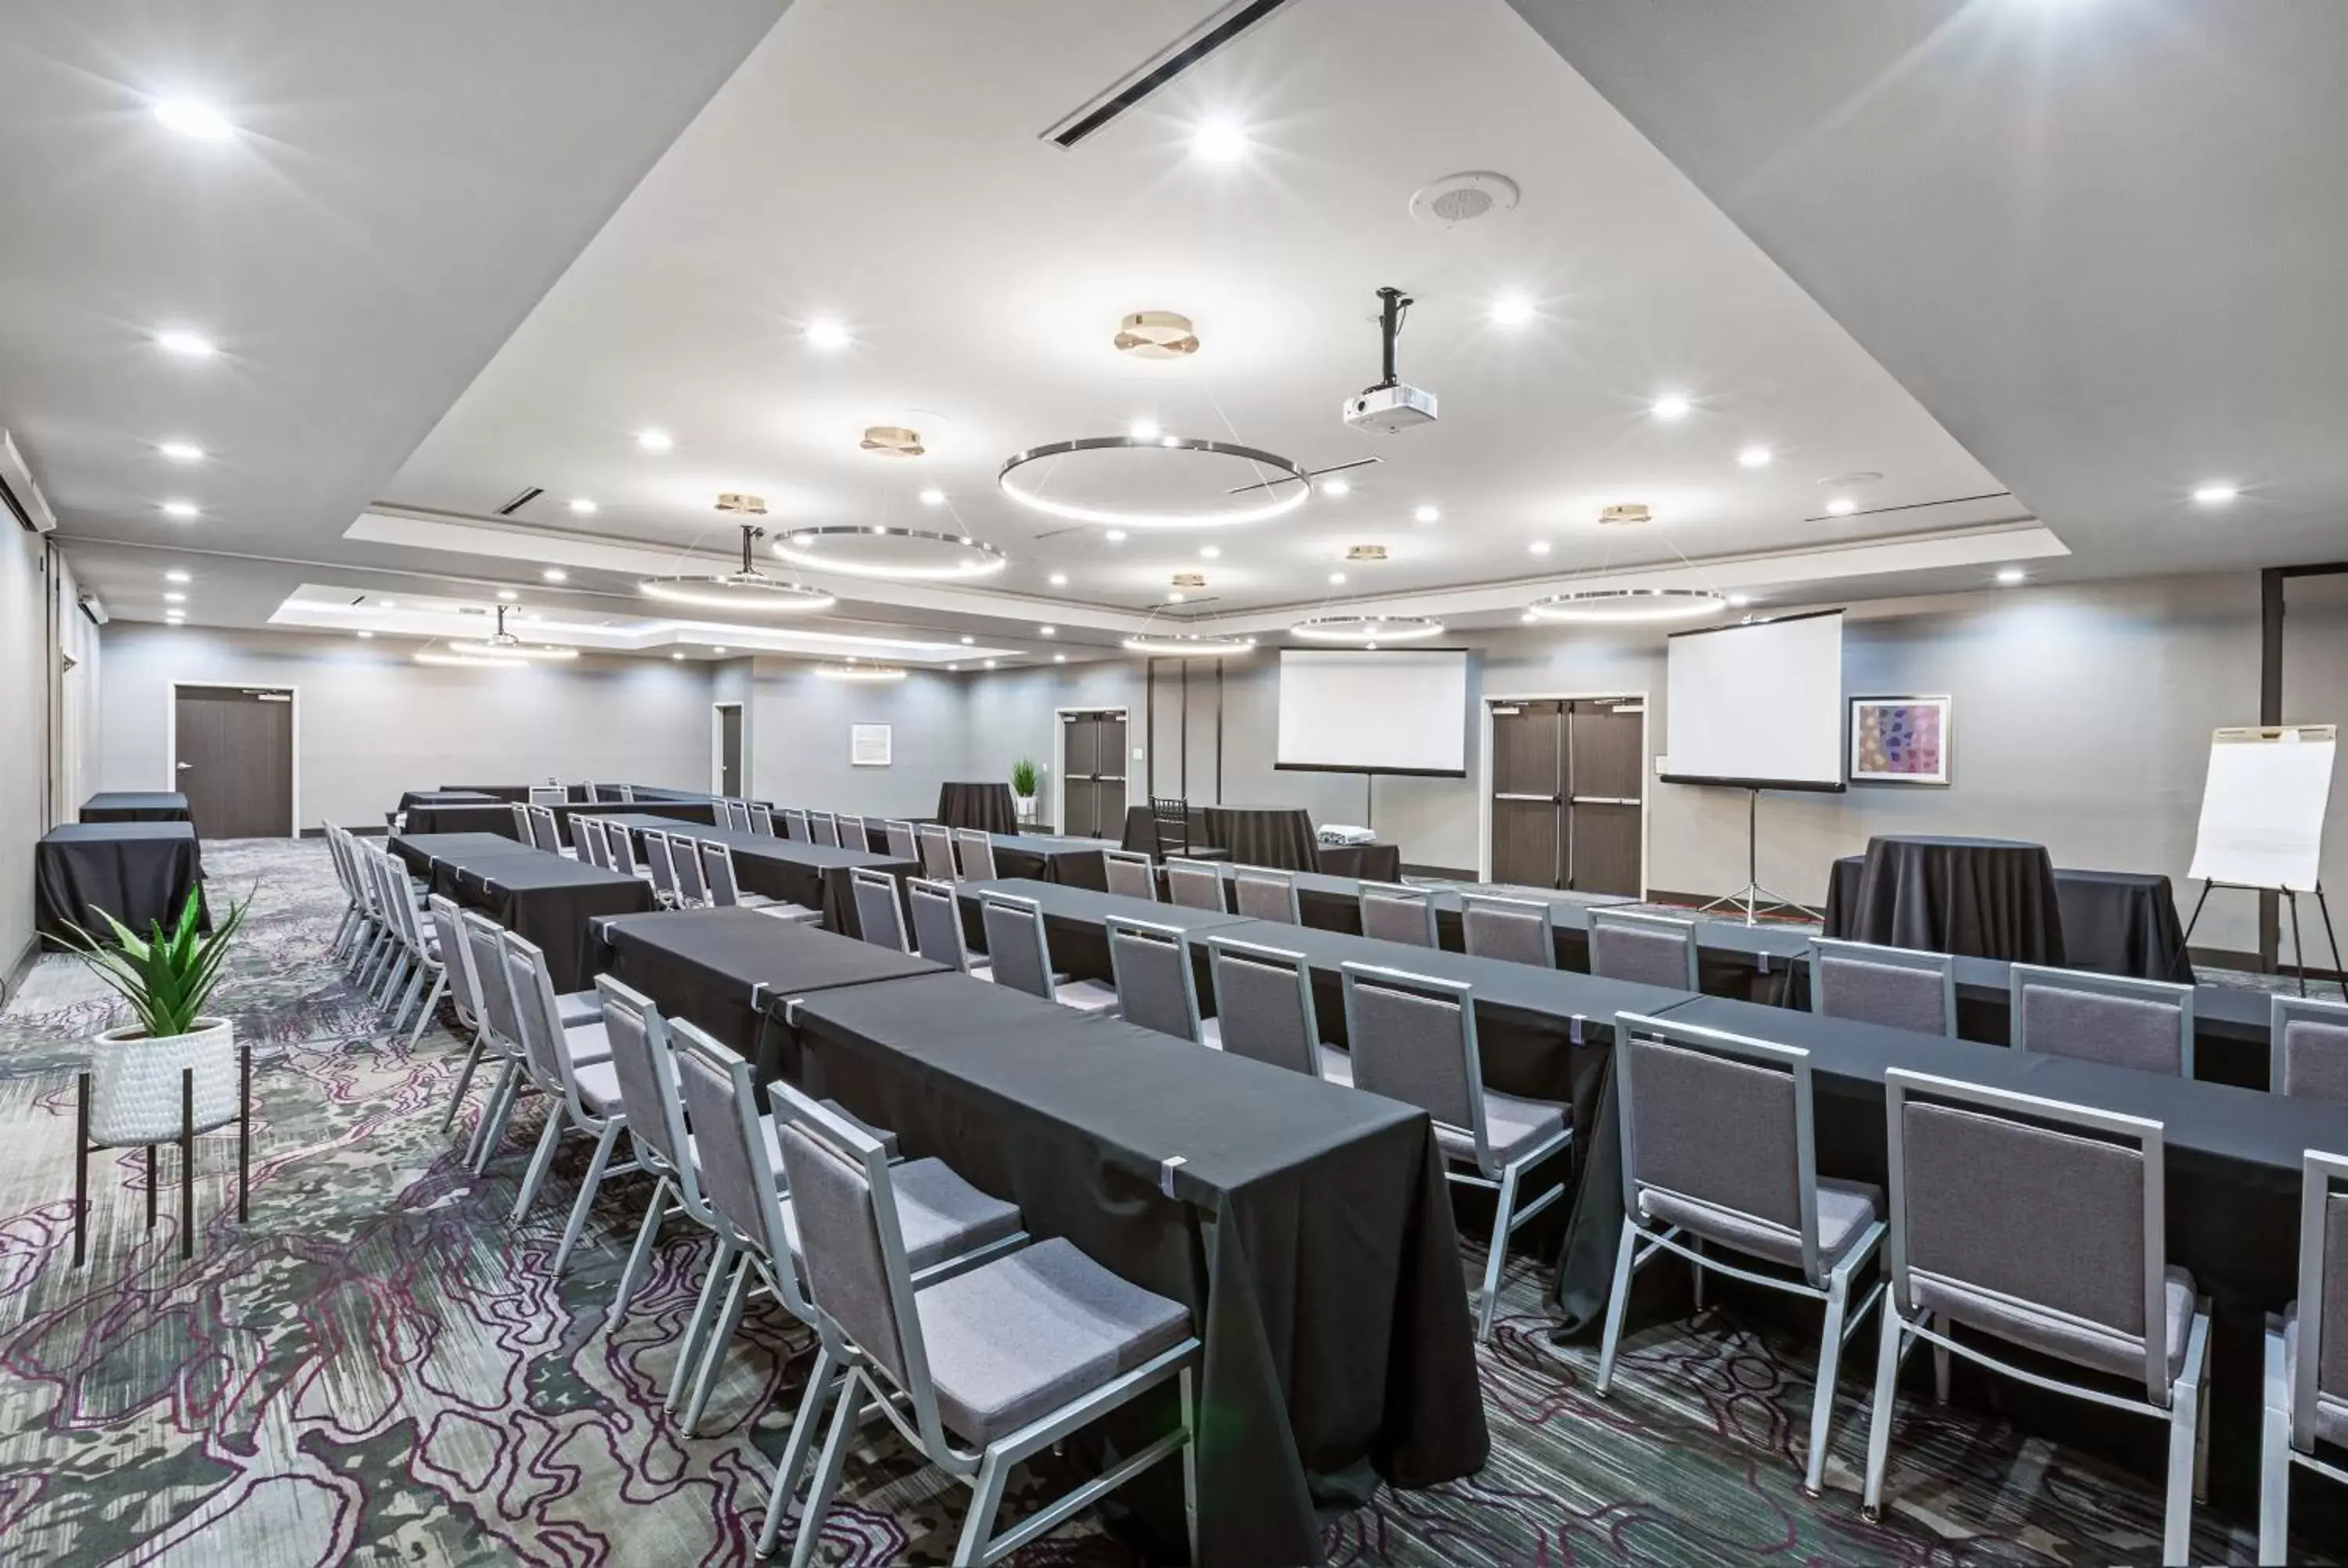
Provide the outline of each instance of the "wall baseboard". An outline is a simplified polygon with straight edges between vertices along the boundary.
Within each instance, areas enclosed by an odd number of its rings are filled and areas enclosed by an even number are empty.
[[[1400,868],[1405,876],[1417,876],[1454,881],[1475,882],[1478,880],[1474,868],[1466,868],[1406,864]]]
[[[17,992],[43,951],[43,939],[36,933],[0,975],[0,1006],[5,1006]]]
[[[389,836],[391,829],[386,825],[363,825],[347,830],[357,836]],[[298,839],[319,838],[324,836],[324,828],[304,828],[297,835]]]

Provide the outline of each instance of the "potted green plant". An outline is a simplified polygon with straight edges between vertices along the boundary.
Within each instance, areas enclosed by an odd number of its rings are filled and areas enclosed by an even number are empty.
[[[204,1013],[251,900],[235,904],[210,934],[200,931],[203,915],[201,892],[191,891],[169,933],[159,919],[143,938],[103,909],[95,911],[111,930],[108,942],[75,925],[64,944],[129,1004],[135,1021],[100,1032],[93,1040],[89,1134],[94,1145],[122,1146],[174,1138],[221,1125],[236,1114],[238,1081],[232,1020]],[[193,1126],[183,1116],[183,1071],[194,1071]]]
[[[1032,820],[1035,815],[1040,770],[1038,764],[1031,759],[1023,757],[1014,762],[1011,768],[1010,782],[1015,799],[1017,814],[1021,821]]]

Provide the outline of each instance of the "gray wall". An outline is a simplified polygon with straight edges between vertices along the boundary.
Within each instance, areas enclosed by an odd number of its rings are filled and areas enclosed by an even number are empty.
[[[47,819],[47,629],[42,545],[0,514],[0,984],[4,982],[32,938],[34,843],[50,825]]]
[[[1002,773],[970,774],[962,677],[917,671],[897,683],[829,680],[794,661],[757,660],[751,698],[756,740],[751,777],[754,794],[780,804],[823,810],[860,810],[870,815],[929,815],[936,809],[940,782],[975,776],[1004,777]],[[891,727],[892,765],[853,768],[850,763],[850,730],[854,723],[887,723]]]

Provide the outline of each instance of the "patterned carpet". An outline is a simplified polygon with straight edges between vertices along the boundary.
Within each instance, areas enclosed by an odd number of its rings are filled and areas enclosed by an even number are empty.
[[[94,1161],[91,1265],[70,1267],[73,1075],[84,1039],[111,1021],[107,995],[69,959],[47,958],[0,1018],[0,1563],[88,1564],[714,1564],[744,1562],[807,1360],[808,1337],[774,1311],[752,1314],[701,1437],[685,1440],[659,1411],[701,1261],[692,1239],[677,1234],[634,1310],[615,1327],[604,1310],[645,1190],[617,1179],[564,1280],[546,1270],[586,1147],[575,1140],[530,1223],[506,1225],[537,1112],[479,1182],[458,1163],[470,1116],[439,1131],[459,1043],[437,1028],[414,1050],[383,1036],[324,953],[340,906],[322,845],[240,840],[204,846],[215,893],[259,891],[221,1007],[268,1056],[256,1071],[252,1223],[233,1223],[232,1140],[201,1151],[199,1257],[180,1263],[176,1168],[166,1155],[162,1222],[148,1232],[136,1155]],[[1392,1493],[1325,1522],[1333,1564],[1552,1564],[1591,1563],[2099,1563],[2156,1557],[2159,1512],[2154,1483],[2036,1440],[1981,1409],[1903,1398],[1887,1518],[1868,1525],[1857,1509],[1862,1372],[1846,1368],[1827,1496],[1801,1495],[1797,1457],[1809,1409],[1809,1320],[1725,1305],[1690,1317],[1683,1286],[1659,1269],[1642,1281],[1647,1324],[1629,1345],[1612,1400],[1590,1397],[1591,1351],[1550,1347],[1539,1307],[1540,1268],[1523,1261],[1510,1274],[1508,1318],[1480,1359],[1494,1458],[1477,1478],[1426,1492]],[[877,1436],[850,1461],[846,1504],[827,1522],[825,1560],[862,1565],[947,1562],[965,1497]],[[1129,1555],[1081,1518],[1018,1560],[1050,1564],[1128,1563]],[[2195,1560],[2250,1562],[2250,1522],[2202,1511]]]

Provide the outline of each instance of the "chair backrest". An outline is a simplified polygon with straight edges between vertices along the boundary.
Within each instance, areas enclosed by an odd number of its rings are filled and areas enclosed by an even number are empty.
[[[2194,1016],[2192,986],[2016,963],[2010,967],[2010,1043],[2013,1048],[2191,1079],[2193,1072]]]
[[[808,812],[798,808],[784,808],[778,814],[783,825],[783,834],[787,839],[798,842],[812,842]]]
[[[573,838],[582,862],[602,868],[609,869],[610,855],[605,844],[606,825],[596,815],[582,813],[574,815],[572,820]]]
[[[1365,936],[1430,948],[1439,948],[1436,915],[1428,889],[1404,885],[1364,882],[1357,895],[1359,917]]]
[[[569,793],[567,786],[550,784],[528,786],[528,803],[533,805],[551,805],[568,804]]]
[[[694,1145],[687,1133],[674,1052],[665,1020],[652,999],[606,975],[597,977],[596,988],[631,1142],[676,1181],[687,1210],[701,1224],[709,1221],[699,1189]]]
[[[851,867],[849,874],[861,940],[901,953],[908,950],[909,943],[894,876],[871,867]]]
[[[425,932],[403,864],[386,852],[369,849],[377,868],[382,898],[402,942],[419,958],[428,958]]]
[[[1107,892],[1119,896],[1158,901],[1158,893],[1152,859],[1146,854],[1118,850],[1104,850],[1103,854]]]
[[[2348,1103],[2348,1004],[2279,996],[2272,999],[2271,1020],[2271,1090],[2283,1095]]]
[[[635,798],[633,785],[623,784],[616,786],[615,794],[617,802],[626,804],[633,804]]]
[[[1231,894],[1234,913],[1250,918],[1279,923],[1302,924],[1292,874],[1283,870],[1245,866],[1234,867]]]
[[[722,907],[739,907],[740,890],[729,845],[721,841],[705,840],[699,844],[700,868],[703,873],[711,905]]]
[[[2090,1343],[2142,1369],[2148,1396],[2157,1406],[2168,1404],[2163,1126],[2157,1122],[1892,1068],[1886,1074],[1891,1284],[1903,1312],[1984,1304],[2008,1323],[2020,1312],[2055,1317],[2066,1344]],[[1916,1308],[1920,1281],[1935,1305]]]
[[[951,830],[940,825],[922,824],[918,830],[920,859],[924,874],[932,879],[950,882],[959,878]]]
[[[562,846],[559,819],[551,806],[533,804],[527,809],[535,846],[549,853],[560,853]]]
[[[1220,1044],[1223,1051],[1313,1076],[1320,1076],[1320,1039],[1309,971],[1304,955],[1210,935],[1206,939]]]
[[[2292,1369],[2291,1441],[2302,1453],[2312,1450],[2317,1430],[2317,1399],[2348,1407],[2348,1157],[2312,1150],[2304,1152],[2300,1247],[2296,1363]]]
[[[1952,1038],[1958,1033],[1952,957],[1943,954],[1822,938],[1813,940],[1807,958],[1811,1008],[1815,1013]]]
[[[639,867],[633,848],[633,834],[624,825],[604,823],[602,835],[608,857],[608,868],[633,876]]]
[[[710,892],[698,850],[699,841],[687,834],[673,833],[669,837],[680,898],[690,904],[707,905],[710,901]]]
[[[692,1132],[701,1192],[728,1238],[772,1266],[774,1281],[786,1294],[786,1306],[805,1322],[812,1317],[792,1267],[790,1246],[781,1211],[782,1183],[759,1127],[760,1112],[750,1062],[686,1020],[677,1020],[669,1030],[681,1098]]]
[[[509,807],[514,826],[514,835],[523,845],[535,846],[535,839],[529,808],[524,803],[510,803]]]
[[[981,917],[994,982],[1051,1000],[1056,999],[1047,939],[1040,906],[1036,901],[989,889],[981,893]]]
[[[541,1089],[561,1091],[575,1112],[580,1110],[569,1052],[563,1048],[564,1026],[541,949],[512,931],[500,932],[501,956],[521,1045]]]
[[[953,831],[962,877],[970,880],[993,880],[998,877],[992,837],[986,831],[973,828],[961,828]]]
[[[664,831],[647,829],[644,835],[646,855],[655,891],[675,895],[679,892],[675,856],[669,838]]]
[[[951,881],[910,877],[904,883],[912,920],[913,935],[921,958],[965,972],[972,967],[954,889]]]
[[[1152,796],[1149,803],[1157,853],[1161,857],[1170,854],[1187,855],[1190,847],[1190,822],[1189,803],[1183,798]]]
[[[912,825],[909,822],[899,820],[888,820],[883,823],[883,834],[888,854],[901,860],[918,861],[921,856]]]
[[[1423,1108],[1438,1122],[1471,1136],[1478,1170],[1488,1178],[1498,1175],[1488,1139],[1471,986],[1379,967],[1346,962],[1341,968],[1349,1047],[1355,1087]]]
[[[1226,911],[1224,886],[1220,869],[1215,865],[1169,855],[1164,861],[1169,902],[1176,906],[1221,913]]]
[[[475,972],[460,909],[452,900],[437,893],[427,897],[428,914],[438,941],[441,961],[450,979],[451,997],[460,1020],[471,1029],[480,1030],[486,1018],[480,986]]]
[[[468,910],[460,916],[467,948],[491,1040],[507,1054],[522,1052],[524,1047],[504,959],[500,928],[483,913]]]
[[[1804,1276],[1814,1288],[1826,1285],[1820,1256],[1811,1071],[1807,1050],[1705,1029],[1678,1026],[1647,1016],[1623,1013],[1614,1022],[1616,1081],[1626,1212],[1644,1221],[1673,1225],[1691,1205],[1735,1213],[1798,1243]]]
[[[841,848],[870,853],[870,845],[868,828],[864,818],[859,815],[844,814],[837,816],[837,826]]]
[[[1537,901],[1471,894],[1463,896],[1463,944],[1467,954],[1554,968],[1556,963],[1552,913],[1550,905]]]
[[[1602,977],[1691,991],[1700,990],[1696,928],[1693,921],[1601,907],[1589,913],[1588,938],[1591,973]]]
[[[752,831],[749,809],[746,801],[729,799],[722,803],[725,815],[725,825],[732,831],[747,833]]]
[[[839,847],[840,842],[837,817],[831,812],[808,812],[808,816],[812,842],[822,846]]]
[[[1111,915],[1104,923],[1120,1015],[1128,1023],[1195,1042],[1200,1034],[1195,978],[1180,929]]]
[[[770,838],[777,835],[771,808],[761,803],[749,803],[745,810],[748,824],[748,831],[755,835]]]
[[[606,798],[601,792],[598,784],[591,781],[583,784],[585,804],[602,804]]]

